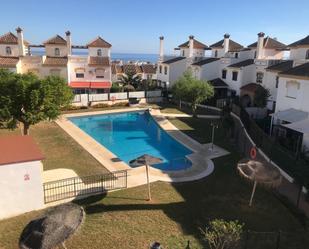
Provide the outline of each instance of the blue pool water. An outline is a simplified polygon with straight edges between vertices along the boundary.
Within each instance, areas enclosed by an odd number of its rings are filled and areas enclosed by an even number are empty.
[[[191,166],[191,162],[184,157],[192,153],[193,152],[175,140],[163,130],[161,129],[148,112],[127,112],[125,113],[109,114],[89,116],[77,117],[69,118],[73,123],[93,138],[104,146],[119,158],[128,164],[132,160],[144,154],[148,154],[162,159],[163,163],[153,165],[153,167],[163,170],[179,170],[187,168]]]

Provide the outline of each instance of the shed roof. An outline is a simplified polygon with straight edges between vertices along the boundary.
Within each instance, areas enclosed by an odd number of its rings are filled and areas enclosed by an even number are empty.
[[[42,153],[33,139],[29,136],[2,136],[0,139],[0,166],[2,165],[18,163],[36,161],[44,159],[44,157]]]

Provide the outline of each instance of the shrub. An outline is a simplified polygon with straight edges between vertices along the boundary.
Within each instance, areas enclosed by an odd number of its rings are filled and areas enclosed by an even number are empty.
[[[112,86],[110,90],[111,93],[122,92],[122,87],[117,83],[112,83]]]
[[[124,91],[129,92],[135,91],[135,89],[133,85],[127,84],[129,85],[124,86]]]
[[[221,219],[217,219],[210,221],[209,226],[204,230],[200,229],[205,239],[208,243],[210,248],[213,249],[229,249],[234,248],[238,246],[241,239],[242,234],[244,225],[240,223],[236,220],[237,221],[225,221]]]
[[[106,108],[110,106],[106,103],[100,103],[98,104],[93,105],[90,107],[95,108]]]

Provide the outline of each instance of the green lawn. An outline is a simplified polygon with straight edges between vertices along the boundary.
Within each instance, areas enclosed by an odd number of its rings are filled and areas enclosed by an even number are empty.
[[[191,248],[207,248],[201,237],[199,227],[204,228],[208,221],[215,218],[232,219],[237,219],[245,224],[245,229],[260,231],[281,231],[303,235],[305,232],[298,219],[269,191],[258,186],[253,207],[249,208],[248,203],[252,187],[236,174],[236,163],[241,157],[230,144],[221,127],[216,132],[216,143],[229,150],[232,154],[214,160],[215,166],[214,173],[202,180],[189,183],[169,184],[171,183],[158,182],[151,184],[153,200],[149,202],[145,201],[146,193],[146,186],[142,186],[110,193],[106,196],[96,196],[77,202],[85,207],[86,218],[81,228],[66,244],[67,248],[90,248],[117,249],[126,248],[131,249],[148,248],[150,243],[157,240],[162,243],[163,248],[185,248],[187,240],[191,241]],[[42,211],[30,213],[6,220],[0,221],[0,248],[17,248],[19,235],[23,228],[31,219],[40,215]],[[210,142],[209,120],[188,118],[170,120],[179,128],[202,143]],[[275,239],[271,248],[261,244],[267,241],[260,237],[252,242],[252,246],[247,249],[275,248]],[[35,137],[49,137],[50,129],[41,129],[38,133],[34,129],[30,132]],[[288,247],[288,242],[283,242],[282,248],[304,249],[309,247]],[[80,153],[79,158],[84,161],[89,160],[87,153]],[[293,238],[288,241],[299,243]],[[73,143],[72,147],[80,147]],[[56,129],[55,125],[50,125]]]
[[[30,128],[30,134],[34,139],[39,146],[46,158],[43,162],[44,170],[48,170],[60,168],[66,168],[73,169],[77,174],[82,176],[87,175],[98,174],[103,173],[108,171],[86,151],[73,139],[59,127],[56,123],[52,122],[43,122]],[[20,128],[12,131],[0,129],[0,136],[7,135],[21,135]]]

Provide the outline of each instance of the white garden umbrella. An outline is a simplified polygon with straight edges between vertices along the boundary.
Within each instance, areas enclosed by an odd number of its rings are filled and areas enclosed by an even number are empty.
[[[260,184],[266,186],[264,187],[269,187],[274,188],[279,186],[281,182],[282,178],[281,174],[279,170],[273,166],[269,164],[263,163],[259,161],[244,159],[239,162],[237,166],[237,169],[241,176],[245,178],[254,183],[254,184],[249,204],[251,207],[257,184]]]
[[[162,163],[164,161],[160,158],[156,157],[146,154],[143,155],[137,158],[132,160],[129,162],[130,166],[135,167],[145,165],[146,167],[146,171],[148,190],[148,200],[151,200],[150,184],[149,179],[149,165],[158,164],[158,163]]]

